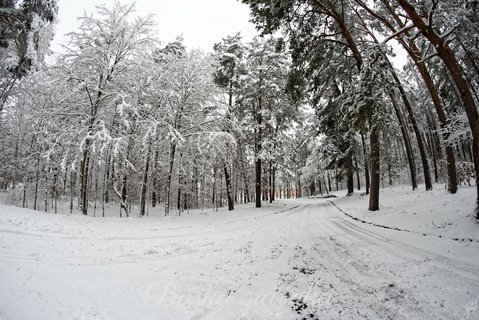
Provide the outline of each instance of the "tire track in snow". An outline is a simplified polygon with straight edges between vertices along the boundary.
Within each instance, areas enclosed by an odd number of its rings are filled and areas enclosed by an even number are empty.
[[[405,303],[408,307],[408,311],[412,311],[417,316],[419,312],[421,319],[432,319],[417,307],[417,303],[403,299],[398,301],[390,300],[394,302],[393,309],[380,302],[384,299],[382,290],[394,283],[397,288],[397,283],[387,275],[378,273],[370,274],[370,271],[362,267],[361,261],[356,261],[352,255],[346,250],[342,251],[336,245],[335,239],[345,236],[342,231],[338,229],[332,224],[334,217],[325,217],[313,227],[311,223],[305,226],[308,231],[309,239],[309,245],[318,255],[322,257],[322,264],[327,266],[328,270],[331,275],[339,280],[340,290],[343,292],[350,292],[355,295],[359,304],[356,308],[356,312],[365,312],[360,308],[363,306],[373,314],[362,314],[366,318],[373,317],[377,319],[391,319],[404,318],[404,314],[398,314],[402,309]],[[318,244],[317,238],[321,240]],[[326,205],[324,209],[329,209]],[[345,304],[350,303],[345,300]]]

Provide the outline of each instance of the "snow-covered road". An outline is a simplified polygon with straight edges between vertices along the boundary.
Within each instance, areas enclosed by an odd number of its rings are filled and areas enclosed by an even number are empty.
[[[195,214],[179,217],[159,217],[119,219],[47,214],[0,205],[0,319],[304,319],[479,319],[479,245],[383,229],[361,224],[343,215],[335,206],[322,199],[298,199],[279,203],[260,210],[244,207],[232,213]]]

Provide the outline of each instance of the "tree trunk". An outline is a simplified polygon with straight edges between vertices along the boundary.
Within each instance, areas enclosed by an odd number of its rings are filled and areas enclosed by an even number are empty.
[[[260,158],[255,159],[255,199],[256,207],[259,208],[261,207],[261,172],[262,168],[261,167],[262,163]]]
[[[224,171],[226,186],[227,197],[228,205],[228,210],[230,211],[234,210],[234,201],[233,197],[232,188],[231,177],[227,166],[225,162],[224,167]]]
[[[170,148],[170,156],[169,169],[166,186],[166,190],[165,209],[165,215],[169,215],[170,210],[171,186],[173,173],[174,162],[176,149],[176,143],[171,143]]]
[[[390,97],[394,108],[395,113],[400,125],[400,130],[402,135],[405,148],[406,152],[407,162],[408,160],[409,169],[411,180],[412,189],[416,191],[417,187],[416,170],[413,154],[412,148],[409,136],[405,122],[400,109],[392,93],[390,93]]]
[[[158,163],[159,151],[155,150],[154,164],[153,175],[152,189],[151,200],[151,206],[156,208],[156,204],[159,203],[159,196],[158,177],[157,179],[158,171]]]
[[[123,177],[123,182],[122,187],[121,198],[120,217],[121,217],[122,208],[125,212],[125,216],[128,217],[129,215],[129,213],[127,203],[127,191],[128,175],[125,173]]]
[[[379,199],[380,177],[380,158],[379,135],[379,129],[376,124],[372,124],[370,130],[370,142],[371,150],[370,154],[371,174],[371,186],[369,202],[369,211],[375,211],[379,210]]]
[[[459,96],[465,109],[473,139],[473,149],[475,173],[476,181],[479,181],[479,116],[475,102],[466,80],[464,79],[462,70],[457,60],[445,39],[436,33],[432,28],[428,27],[421,17],[418,15],[413,6],[404,0],[398,0],[399,3],[412,20],[414,24],[436,49],[439,56],[444,63],[450,74],[459,92]],[[475,210],[477,219],[479,219],[479,183],[476,183],[476,206]]]
[[[243,181],[243,189],[244,203],[249,203],[250,199],[248,183],[246,168],[244,157],[243,149],[241,143],[239,143],[238,146],[238,159],[240,163],[240,168]]]
[[[357,157],[355,156],[354,155],[355,169],[357,181],[357,187],[358,191],[361,190],[360,178],[358,162],[357,161]],[[321,187],[320,188],[321,190]]]
[[[272,203],[273,201],[273,192],[274,194],[273,185],[273,175],[272,162],[270,159],[269,164],[269,202]]]
[[[414,62],[428,90],[440,122],[443,137],[446,147],[446,155],[448,178],[448,192],[453,193],[457,192],[456,163],[455,156],[452,148],[449,144],[448,139],[450,135],[446,129],[448,121],[437,89],[427,68],[418,48],[412,39],[414,38],[409,31],[405,30],[404,33],[405,37],[398,37],[397,40],[404,48],[408,53],[410,57]],[[405,23],[399,15],[394,10],[388,1],[382,0],[383,4],[402,30],[405,26]],[[398,31],[386,20],[377,15],[362,2],[355,0],[359,3],[370,13],[385,24],[392,32],[396,33]],[[409,39],[406,43],[405,39]]]
[[[332,190],[332,188],[331,179],[329,171],[328,170],[327,175],[328,182],[329,192],[333,191]]]
[[[149,169],[150,164],[151,148],[151,141],[149,141],[149,142],[145,164],[143,175],[141,190],[140,203],[140,215],[143,216],[145,215],[146,203],[147,188]]]
[[[99,186],[98,180],[99,174],[97,174],[96,176],[95,174],[95,179],[94,196],[94,209],[93,216],[96,217],[97,202],[98,194],[98,184]]]
[[[354,194],[354,173],[353,158],[350,154],[348,157],[347,180],[347,185],[348,193],[346,194],[350,195]]]
[[[401,82],[388,58],[386,56],[385,58],[388,63],[391,70],[392,74],[400,93],[402,100],[407,111],[417,140],[420,156],[422,163],[424,175],[424,179],[426,191],[432,190],[432,185],[430,173],[430,169],[427,156],[424,145],[421,132],[418,125],[411,105],[404,89]],[[413,185],[413,190],[415,189]]]
[[[181,174],[179,174],[178,177],[177,198],[177,204],[176,206],[179,213],[180,216],[181,214],[181,197],[182,189],[183,179]]]
[[[276,183],[276,170],[275,166],[273,166],[272,171],[272,201],[275,201]]]
[[[256,133],[255,142],[255,199],[256,208],[261,208],[262,170],[262,161],[261,156],[262,144],[261,146],[262,138],[262,127],[261,129],[262,121],[262,116],[261,112],[262,100],[260,96],[258,99],[258,107],[255,113],[255,117],[256,123],[258,127],[255,129]]]
[[[87,215],[88,211],[88,188],[89,166],[89,150],[90,140],[85,141],[85,149],[83,150],[83,154],[82,159],[80,163],[80,195],[81,211],[83,215]]]
[[[362,143],[363,149],[365,176],[365,183],[366,195],[369,195],[370,191],[370,180],[369,167],[368,154],[366,145],[365,138],[363,134],[361,134]]]
[[[73,212],[74,203],[73,205],[73,203],[75,186],[76,175],[75,171],[72,170],[70,173],[70,214],[74,213]]]

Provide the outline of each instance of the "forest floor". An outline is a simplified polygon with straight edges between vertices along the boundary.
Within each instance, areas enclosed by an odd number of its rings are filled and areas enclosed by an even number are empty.
[[[475,188],[461,188],[455,197],[438,188],[431,192],[398,187],[381,191],[381,211],[373,213],[367,211],[367,197],[358,194],[351,197],[281,200],[259,209],[244,205],[231,212],[221,209],[217,212],[193,213],[179,217],[153,214],[145,218],[96,218],[78,215],[42,213],[0,204],[0,319],[126,319],[440,319],[479,319],[479,225],[475,223],[470,213],[474,204]]]

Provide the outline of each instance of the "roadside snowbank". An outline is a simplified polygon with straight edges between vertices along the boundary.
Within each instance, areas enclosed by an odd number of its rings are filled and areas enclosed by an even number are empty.
[[[374,224],[411,231],[411,232],[467,241],[479,241],[479,224],[476,224],[473,215],[476,191],[475,187],[460,187],[457,194],[451,195],[437,184],[433,191],[424,191],[423,185],[414,191],[405,186],[381,189],[380,194],[380,210],[375,212],[368,211],[368,197],[363,194],[356,194],[335,199],[331,199],[341,210],[361,220]]]

